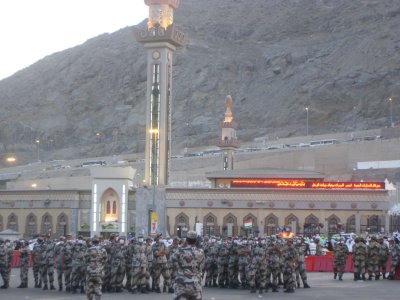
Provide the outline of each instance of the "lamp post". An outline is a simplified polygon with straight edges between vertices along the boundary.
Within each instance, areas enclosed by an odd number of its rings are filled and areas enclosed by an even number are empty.
[[[39,148],[40,140],[38,139],[36,139],[35,142],[37,145],[37,161],[40,162]]]
[[[307,107],[309,106],[305,107],[306,113],[306,136],[310,135],[309,134],[309,107]]]
[[[391,97],[388,99],[390,103],[390,127],[393,127],[393,121],[392,108],[392,104],[393,100]]]

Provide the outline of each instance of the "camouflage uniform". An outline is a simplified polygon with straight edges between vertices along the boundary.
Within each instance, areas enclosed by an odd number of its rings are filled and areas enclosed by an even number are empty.
[[[229,252],[228,269],[228,277],[229,287],[232,288],[237,288],[239,284],[238,277],[238,246],[236,242],[234,242],[230,244]]]
[[[205,267],[206,277],[205,286],[211,287],[212,286],[216,287],[217,285],[218,269],[217,261],[217,257],[218,249],[214,239],[211,239],[211,243],[204,245],[205,261]]]
[[[146,244],[144,241],[143,237],[139,237],[137,242],[132,245],[133,249],[132,253],[133,253],[132,259],[131,288],[132,293],[136,293],[139,289],[142,293],[147,293],[146,284],[146,276],[148,272],[148,265],[146,253]]]
[[[10,254],[8,246],[4,243],[4,242],[0,237],[0,273],[3,280],[3,284],[0,288],[5,289],[9,288],[10,272],[9,274],[10,266],[10,260],[9,256]]]
[[[29,257],[30,253],[29,246],[29,242],[23,242],[20,249],[19,248],[20,264],[20,278],[21,282],[19,288],[27,288],[28,286],[28,282],[29,262]]]
[[[179,239],[174,237],[173,242],[168,248],[168,257],[167,255],[168,264],[170,272],[171,280],[171,285],[174,281],[175,283],[176,274],[177,270],[176,265],[174,265],[171,258],[174,252],[178,250],[179,246]]]
[[[356,238],[355,240],[355,244],[353,246],[352,253],[353,257],[354,269],[354,280],[359,280],[365,278],[365,263],[367,252],[367,246],[362,242],[360,238]]]
[[[156,239],[155,243],[152,246],[152,250],[154,258],[153,265],[154,268],[153,273],[153,288],[156,292],[161,293],[160,286],[160,278],[162,274],[165,284],[166,288],[172,293],[172,288],[170,280],[170,272],[169,272],[167,259],[168,251],[164,243],[160,243],[160,234]]]
[[[132,260],[134,253],[133,253],[135,241],[134,239],[131,239],[129,243],[126,248],[125,253],[125,258],[124,256],[125,264],[125,270],[126,278],[125,289],[128,289],[126,290],[131,291],[131,285],[132,277],[131,279],[132,269]]]
[[[380,276],[379,269],[379,256],[380,246],[378,242],[376,241],[376,237],[373,236],[369,244],[368,249],[368,254],[367,258],[368,264],[368,270],[369,280],[372,280],[373,273],[375,276],[376,280],[378,280]]]
[[[250,263],[246,269],[246,273],[248,276],[248,280],[251,292],[252,293],[256,293],[256,284],[258,283],[260,286],[260,295],[265,287],[265,279],[263,280],[260,278],[262,277],[266,278],[266,272],[264,271],[262,266],[265,265],[266,259],[266,252],[264,248],[260,245],[253,245],[250,258]]]
[[[295,272],[299,258],[298,260],[298,253],[291,239],[288,239],[287,242],[286,246],[284,247],[283,256],[283,264],[284,262],[283,271],[284,281],[286,288],[285,292],[292,293],[294,292],[296,285],[295,276]]]
[[[342,280],[343,274],[345,270],[345,266],[347,261],[348,252],[348,248],[346,244],[343,243],[343,240],[340,240],[335,243],[334,247],[333,260],[333,265],[334,279],[336,279],[338,274],[339,276],[339,280]]]
[[[92,245],[88,248],[85,254],[85,260],[87,265],[86,272],[86,295],[88,300],[91,300],[95,297],[96,300],[100,300],[102,295],[102,290],[103,271],[104,265],[107,260],[107,254],[104,248],[98,245],[98,240],[95,238]]]
[[[41,264],[41,280],[43,284],[43,290],[47,290],[49,289],[48,285],[48,281],[50,284],[50,288],[51,290],[55,290],[54,283],[54,247],[55,247],[54,243],[46,238],[40,246]]]
[[[383,238],[380,238],[379,241],[379,258],[378,271],[382,271],[382,275],[383,279],[386,279],[386,271],[387,259],[389,255],[389,250],[388,246],[384,243]]]
[[[278,277],[280,276],[281,268],[281,263],[280,265],[282,253],[280,246],[277,242],[276,239],[272,238],[270,242],[267,249],[267,268],[266,279],[268,286],[266,286],[267,291],[269,286],[271,286],[273,292],[278,292]],[[271,283],[270,279],[272,275],[272,283]]]
[[[297,287],[300,288],[300,277],[302,282],[304,288],[310,288],[310,287],[307,282],[307,277],[305,261],[305,257],[307,253],[307,250],[308,246],[305,242],[300,240],[297,244],[296,242],[296,247],[298,254],[298,260],[296,268],[296,279]]]
[[[153,290],[155,290],[155,285],[152,286],[152,289],[150,289],[150,281],[151,279],[152,281],[154,268],[153,265],[154,256],[153,255],[151,243],[152,243],[152,239],[148,237],[147,239],[146,237],[146,255],[148,267],[147,266],[146,277],[146,287],[148,291]]]
[[[41,278],[40,271],[41,265],[41,261],[40,244],[43,243],[43,239],[39,237],[33,247],[32,254],[32,267],[34,278],[35,284],[35,288],[41,288],[42,283]]]
[[[392,280],[394,279],[395,272],[400,260],[400,245],[396,244],[393,239],[390,242],[389,250],[391,258],[391,266],[389,276],[388,278]]]
[[[55,245],[54,252],[55,256],[56,266],[57,277],[58,281],[59,291],[62,291],[63,289],[63,278],[64,272],[62,260],[63,259],[63,255],[62,255],[65,244],[64,238],[61,238],[61,241]]]
[[[251,247],[247,244],[247,240],[243,240],[241,244],[238,247],[238,271],[242,288],[247,288],[248,284],[248,274],[246,274],[246,269],[250,263]]]
[[[67,240],[62,250],[61,256],[62,256],[61,262],[62,264],[62,268],[64,272],[64,276],[66,292],[70,292],[72,284],[71,284],[72,264],[73,250],[74,248],[71,240]]]
[[[228,247],[227,242],[223,242],[225,243],[221,243],[218,247],[217,257],[218,271],[218,285],[221,289],[222,288],[226,287],[228,284],[228,259],[229,251]]]
[[[119,243],[114,243],[111,249],[110,254],[111,258],[110,262],[111,266],[110,280],[111,292],[122,292],[122,285],[125,274],[125,259],[124,261],[125,253],[125,247],[121,242],[117,242]],[[124,241],[122,238],[118,241]]]
[[[196,248],[194,242],[193,245],[189,245],[178,248],[178,249],[171,257],[173,264],[177,266],[177,274],[174,286],[174,300],[184,299],[193,300],[202,300],[202,285],[201,287],[202,272],[205,262],[204,253],[202,249]],[[196,236],[196,232],[190,231],[186,234],[191,240],[195,241]]]
[[[72,293],[76,293],[79,288],[81,293],[84,293],[85,274],[86,268],[85,255],[87,248],[86,243],[82,240],[78,240],[76,244],[74,245],[72,255],[72,276],[71,280],[72,284]]]

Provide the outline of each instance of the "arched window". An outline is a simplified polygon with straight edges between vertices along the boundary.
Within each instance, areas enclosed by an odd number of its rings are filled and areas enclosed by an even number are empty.
[[[174,225],[175,231],[174,230],[175,234],[176,235],[181,238],[186,237],[186,234],[190,227],[189,226],[189,218],[186,214],[182,213],[180,213],[180,214],[176,216],[175,221],[175,227]]]
[[[293,214],[289,214],[285,219],[285,224],[284,226],[286,230],[290,230],[291,232],[298,233],[300,228],[299,223],[299,219]],[[292,227],[295,226],[295,228]]]
[[[264,220],[264,234],[268,235],[272,235],[277,233],[277,229],[279,226],[278,219],[279,218],[272,213],[271,212]]]
[[[310,215],[306,217],[304,225],[304,234],[307,235],[313,235],[319,233],[319,220],[315,215],[311,214]]]
[[[355,215],[350,216],[347,220],[346,225],[346,232],[353,233],[357,232],[356,231],[356,222]]]
[[[340,220],[337,216],[333,214],[328,219],[327,217],[328,227],[328,233],[330,234],[334,234],[339,232],[339,227],[341,226],[337,226],[340,224]]]
[[[26,237],[31,238],[38,233],[37,230],[37,216],[32,213],[30,213],[26,218],[26,226],[25,233]]]
[[[204,217],[203,226],[203,231],[204,235],[212,236],[215,235],[219,235],[219,229],[217,223],[217,217],[211,213],[209,213]]]
[[[237,235],[238,231],[238,224],[236,216],[231,213],[228,213],[223,219],[222,235],[226,236],[229,235],[233,235],[231,236]]]
[[[258,226],[257,219],[253,214],[249,213],[243,219],[243,224],[241,232],[242,235],[246,235],[256,233],[258,232]]]
[[[117,205],[116,201],[113,201],[112,213],[115,215],[117,214]]]
[[[374,216],[369,217],[368,222],[368,228],[370,229],[367,229],[369,233],[376,233],[380,232],[380,228],[381,224],[379,216],[375,215],[372,215]]]
[[[7,225],[7,229],[10,229],[14,231],[18,231],[18,217],[13,213],[9,215]]]
[[[65,236],[68,232],[68,218],[66,214],[65,213],[61,213],[57,218],[56,233],[58,237],[61,236]]]
[[[46,234],[51,235],[53,234],[53,230],[52,217],[49,213],[45,213],[42,218],[41,231],[42,234]]]
[[[106,214],[110,214],[111,212],[110,201],[107,201],[106,208]]]

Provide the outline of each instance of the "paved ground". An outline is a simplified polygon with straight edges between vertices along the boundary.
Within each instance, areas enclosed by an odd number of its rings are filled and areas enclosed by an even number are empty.
[[[308,273],[311,289],[297,289],[294,294],[289,294],[283,293],[281,288],[279,293],[265,293],[262,298],[267,299],[288,299],[327,300],[347,299],[378,300],[388,300],[397,299],[400,292],[400,281],[390,281],[386,280],[358,282],[352,281],[352,274],[345,274],[343,282],[333,280],[332,274],[328,273]],[[63,292],[53,291],[45,291],[33,288],[23,289],[16,288],[19,284],[19,270],[12,270],[11,287],[6,290],[0,290],[0,298],[5,300],[14,299],[22,300],[27,299],[47,299],[62,300],[77,299],[79,300],[86,299],[85,295],[77,294],[75,295]],[[212,288],[204,288],[203,300],[226,300],[259,299],[258,294],[250,294],[249,291]],[[133,295],[127,292],[117,294],[104,294],[102,299],[116,299],[120,300],[129,299],[149,300],[162,299],[173,299],[172,295],[164,293],[160,294],[153,293],[144,295],[138,294]],[[33,279],[30,279],[29,285],[32,286]]]

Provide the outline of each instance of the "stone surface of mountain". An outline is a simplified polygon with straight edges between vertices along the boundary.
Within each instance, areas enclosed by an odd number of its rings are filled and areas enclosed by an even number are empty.
[[[245,143],[259,136],[286,137],[306,134],[306,117],[305,106],[309,107],[309,133],[314,134],[385,127],[390,124],[390,108],[394,123],[400,122],[400,0],[252,0],[183,0],[175,15],[175,23],[190,35],[188,45],[175,53],[173,75],[173,153],[181,152],[184,147],[215,146],[220,133],[218,125],[224,114],[224,101],[227,94],[232,94],[234,119],[239,123],[238,138]],[[50,55],[9,77],[0,81],[0,153],[16,153],[21,161],[66,159],[138,152],[144,151],[145,127],[146,52],[142,45],[135,41],[132,27],[126,27],[114,33],[100,35],[79,46]]]

